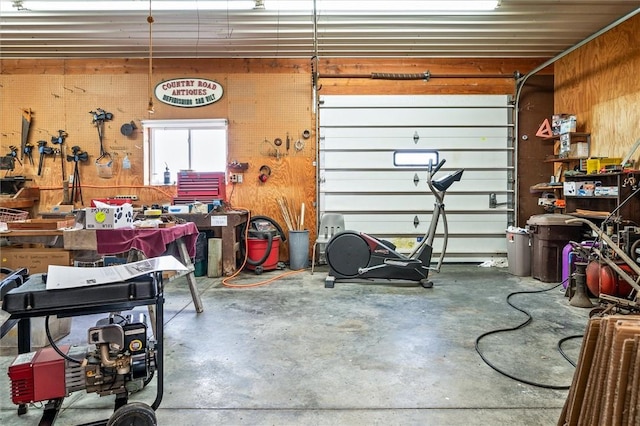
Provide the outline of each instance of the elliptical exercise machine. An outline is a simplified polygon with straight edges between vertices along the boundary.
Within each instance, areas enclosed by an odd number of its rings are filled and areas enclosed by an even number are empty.
[[[419,243],[408,256],[398,252],[393,244],[362,232],[352,231],[344,231],[337,234],[328,242],[325,253],[327,262],[329,266],[329,272],[325,282],[325,288],[333,288],[336,280],[359,279],[388,279],[417,281],[425,288],[433,288],[433,283],[428,278],[429,270],[439,272],[445,255],[448,237],[448,228],[444,203],[444,196],[449,187],[455,182],[460,180],[464,170],[461,169],[435,180],[433,178],[447,160],[442,159],[435,167],[429,162],[427,177],[427,183],[436,199],[431,222],[427,233]],[[432,246],[435,236],[438,223],[442,215],[444,230],[444,240],[438,263],[434,268],[430,267],[432,252]]]

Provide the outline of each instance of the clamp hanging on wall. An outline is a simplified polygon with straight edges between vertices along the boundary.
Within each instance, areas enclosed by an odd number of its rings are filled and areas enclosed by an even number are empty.
[[[260,167],[260,171],[259,180],[260,182],[264,183],[267,181],[271,174],[271,170],[269,166],[265,165],[264,165]]]
[[[97,107],[95,111],[90,111],[90,114],[92,114],[92,122],[96,125],[99,137],[100,153],[99,157],[96,160],[96,164],[103,158],[107,157],[109,162],[107,163],[110,165],[112,160],[111,159],[111,154],[105,151],[103,142],[104,140],[104,122],[109,121],[113,119],[113,114],[106,111]]]

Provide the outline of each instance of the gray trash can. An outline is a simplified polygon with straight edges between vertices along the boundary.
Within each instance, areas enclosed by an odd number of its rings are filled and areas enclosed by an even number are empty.
[[[532,251],[531,234],[525,230],[519,229],[517,230],[507,230],[506,234],[507,242],[507,256],[509,273],[516,276],[531,276],[531,263]]]
[[[291,230],[289,233],[289,252],[290,270],[298,270],[308,268],[309,252],[309,230]]]

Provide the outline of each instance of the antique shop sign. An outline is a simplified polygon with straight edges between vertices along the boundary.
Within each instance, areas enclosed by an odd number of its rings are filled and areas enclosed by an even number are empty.
[[[157,99],[166,104],[179,107],[198,107],[207,105],[217,102],[223,95],[223,89],[220,84],[212,80],[197,78],[178,78],[164,81],[155,86],[155,95]]]

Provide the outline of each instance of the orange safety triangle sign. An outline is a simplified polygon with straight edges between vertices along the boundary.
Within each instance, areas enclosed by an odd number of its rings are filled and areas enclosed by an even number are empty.
[[[544,121],[539,128],[536,134],[537,137],[541,137],[544,138],[553,136],[552,130],[548,119],[545,119]]]

